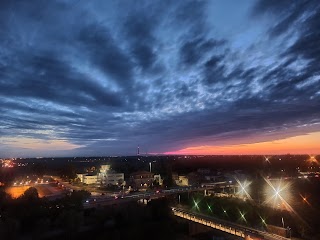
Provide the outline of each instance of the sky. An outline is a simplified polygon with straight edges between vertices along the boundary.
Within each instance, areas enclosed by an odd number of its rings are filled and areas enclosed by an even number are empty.
[[[320,6],[317,0],[244,0],[240,1],[226,0],[202,1],[175,0],[143,1],[120,0],[116,1],[94,0],[55,0],[50,1],[36,0],[0,0],[0,157],[135,155],[138,145],[141,153],[158,154],[316,154],[320,152]]]

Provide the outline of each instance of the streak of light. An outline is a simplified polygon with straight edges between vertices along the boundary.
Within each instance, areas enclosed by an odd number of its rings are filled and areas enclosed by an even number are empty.
[[[290,197],[290,191],[289,191],[291,183],[287,182],[286,184],[282,184],[282,181],[278,182],[277,186],[273,185],[270,180],[263,177],[265,181],[272,190],[271,194],[270,191],[268,194],[271,196],[262,204],[267,204],[271,201],[273,201],[273,206],[275,207],[280,204],[292,215],[295,217],[297,217],[300,221],[309,226],[307,222],[296,212],[288,202],[288,200]]]
[[[244,182],[240,182],[239,179],[235,178],[235,179],[237,182],[240,188],[237,194],[241,196],[242,197],[244,197],[244,195],[250,200],[252,201],[253,200],[248,191],[249,191],[248,189],[251,183],[252,182],[250,182],[246,180]]]

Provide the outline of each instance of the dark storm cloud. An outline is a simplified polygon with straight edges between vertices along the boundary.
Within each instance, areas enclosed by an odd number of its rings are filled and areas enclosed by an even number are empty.
[[[212,56],[204,65],[205,82],[209,84],[214,82],[223,81],[225,80],[224,74],[225,72],[225,68],[223,62],[222,64],[223,56]]]
[[[154,49],[153,48],[155,41],[152,31],[154,27],[154,23],[152,18],[148,19],[147,17],[142,15],[138,19],[137,15],[128,17],[128,18],[124,24],[124,29],[125,35],[129,40],[129,44],[130,52],[137,64],[143,71],[147,70],[151,68],[155,62],[157,57]]]
[[[104,26],[96,24],[91,24],[87,26],[84,26],[79,35],[79,40],[87,56],[91,61],[94,64],[98,65],[104,71],[111,76],[111,79],[116,79],[120,85],[126,85],[128,88],[132,83],[132,75],[133,73],[132,68],[134,67],[130,60],[129,56],[122,50],[119,47],[111,34],[110,35],[109,29]]]
[[[201,1],[133,1],[110,2],[98,1],[36,1],[32,3],[25,1],[0,1],[0,130],[2,143],[13,138],[32,138],[40,140],[62,140],[82,147],[68,153],[89,155],[102,154],[134,154],[136,145],[149,152],[164,152],[201,144],[219,144],[235,142],[242,138],[253,142],[257,139],[277,139],[284,135],[289,136],[314,130],[320,121],[319,106],[320,91],[319,87],[320,39],[319,7],[315,1],[259,1],[247,7],[250,11],[236,11],[246,13],[240,18],[245,28],[226,31],[228,26],[235,26],[240,19],[233,19],[235,9],[230,8],[229,17],[221,19],[208,10],[224,4]],[[48,156],[55,153],[48,151]]]
[[[38,55],[31,56],[26,53],[20,54],[21,62],[12,67],[8,66],[3,67],[4,77],[6,80],[2,85],[0,92],[1,96],[11,97],[14,92],[15,96],[37,98],[63,104],[69,104],[74,106],[81,105],[89,106],[94,104],[117,105],[121,104],[121,100],[115,94],[110,91],[103,91],[99,86],[95,85],[68,66],[68,63],[58,59],[58,56],[54,56],[50,52],[46,53],[41,53]]]
[[[287,15],[284,19],[280,20],[276,26],[269,31],[272,36],[278,36],[287,32],[289,29],[294,30],[299,26],[298,36],[297,40],[283,52],[281,56],[288,59],[285,63],[279,66],[265,75],[265,80],[270,79],[287,79],[287,81],[277,81],[272,87],[271,91],[274,98],[278,99],[284,96],[288,96],[288,98],[295,99],[299,101],[306,102],[310,101],[310,97],[315,96],[320,89],[317,87],[298,88],[295,86],[306,84],[308,85],[307,81],[314,77],[319,76],[320,72],[319,68],[320,60],[320,49],[319,45],[320,41],[320,8],[317,1],[299,1],[292,4],[284,3],[287,1],[259,1],[256,7],[259,9],[261,14],[268,12],[271,14],[283,14]],[[292,69],[288,69],[288,66],[298,59],[302,59],[308,61],[305,67],[297,75]]]

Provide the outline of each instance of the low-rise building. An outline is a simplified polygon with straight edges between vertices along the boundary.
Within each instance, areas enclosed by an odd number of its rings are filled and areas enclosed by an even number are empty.
[[[211,170],[207,168],[201,168],[197,169],[197,172],[203,175],[207,175],[211,173]]]
[[[130,175],[130,184],[137,188],[148,187],[153,183],[154,179],[154,174],[150,172],[146,171],[137,171],[139,172],[135,172],[131,174]]]
[[[77,178],[81,179],[80,180],[80,182],[83,182],[84,178],[85,175],[88,175],[86,174],[79,173],[78,175],[77,173]]]
[[[125,184],[124,177],[124,173],[120,173],[110,172],[99,176],[99,180],[102,185],[123,185]]]
[[[173,182],[179,181],[178,180],[179,178],[178,173],[174,172],[172,174],[172,178]]]
[[[161,187],[163,184],[163,179],[162,179],[160,174],[155,174],[154,177],[154,181],[158,182]]]
[[[117,173],[111,169],[110,165],[101,165],[100,167],[100,171],[98,174],[98,182],[102,185],[121,185],[125,184],[124,177],[124,173]]]
[[[80,180],[82,182],[86,184],[93,184],[110,185],[125,185],[124,177],[124,173],[117,173],[111,170],[110,165],[102,165],[101,164],[99,173],[97,175],[83,174],[77,174],[77,176]]]
[[[179,175],[178,178],[178,180],[176,180],[176,184],[179,186],[189,186],[189,181],[187,176],[183,175]]]
[[[108,164],[104,164],[106,165],[101,165],[100,168],[100,173],[106,173],[111,170],[111,166]]]
[[[98,176],[96,175],[87,175],[83,176],[83,183],[88,184],[88,185],[91,184],[96,184],[98,181]]]

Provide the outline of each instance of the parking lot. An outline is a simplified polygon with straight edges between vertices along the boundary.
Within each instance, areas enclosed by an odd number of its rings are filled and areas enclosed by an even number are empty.
[[[27,189],[31,187],[35,187],[38,191],[39,195],[39,197],[51,196],[56,195],[63,193],[64,190],[54,185],[55,184],[34,184],[30,185],[14,186],[8,187],[6,190],[6,192],[12,196],[13,198],[17,198],[21,196]]]

